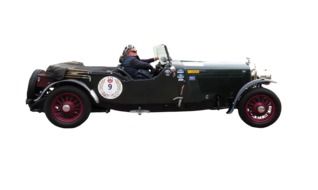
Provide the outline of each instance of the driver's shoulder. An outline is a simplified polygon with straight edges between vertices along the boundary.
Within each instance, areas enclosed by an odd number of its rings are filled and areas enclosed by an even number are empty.
[[[136,58],[131,56],[128,56],[122,59],[122,63],[123,65],[127,65],[134,61]]]

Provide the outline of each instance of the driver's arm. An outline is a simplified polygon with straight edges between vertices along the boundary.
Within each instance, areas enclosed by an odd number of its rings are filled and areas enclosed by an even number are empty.
[[[157,60],[158,60],[157,56],[156,58],[144,59],[140,60],[147,63],[151,63]]]
[[[137,69],[150,69],[152,70],[153,68],[149,63],[142,60],[134,59],[131,61],[131,66]]]

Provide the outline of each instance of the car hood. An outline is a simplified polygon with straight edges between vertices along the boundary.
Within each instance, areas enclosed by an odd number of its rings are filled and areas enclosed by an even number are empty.
[[[246,63],[242,62],[216,62],[198,61],[179,60],[173,60],[171,64],[178,68],[189,69],[202,69],[207,70],[205,69],[222,70],[250,70],[250,68]]]

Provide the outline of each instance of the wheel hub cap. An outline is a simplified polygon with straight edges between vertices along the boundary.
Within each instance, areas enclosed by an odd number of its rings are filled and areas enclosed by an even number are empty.
[[[257,109],[257,111],[261,114],[265,112],[266,110],[264,106],[258,106]]]
[[[69,112],[71,110],[71,106],[67,104],[63,105],[62,108],[63,112]]]

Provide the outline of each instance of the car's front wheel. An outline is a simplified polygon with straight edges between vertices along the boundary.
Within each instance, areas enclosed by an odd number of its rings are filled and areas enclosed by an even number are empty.
[[[45,102],[44,106],[44,110],[47,117],[53,124],[59,127],[66,128],[73,128],[78,126],[82,124],[88,117],[91,111],[91,103],[86,93],[80,89],[73,86],[63,86],[57,88],[50,93]]]
[[[242,120],[249,125],[253,127],[262,128],[266,127],[272,124],[279,118],[281,111],[281,103],[279,99],[276,94],[269,90],[264,88],[255,88],[257,89],[252,89],[243,96],[240,101],[238,108],[239,114]]]

